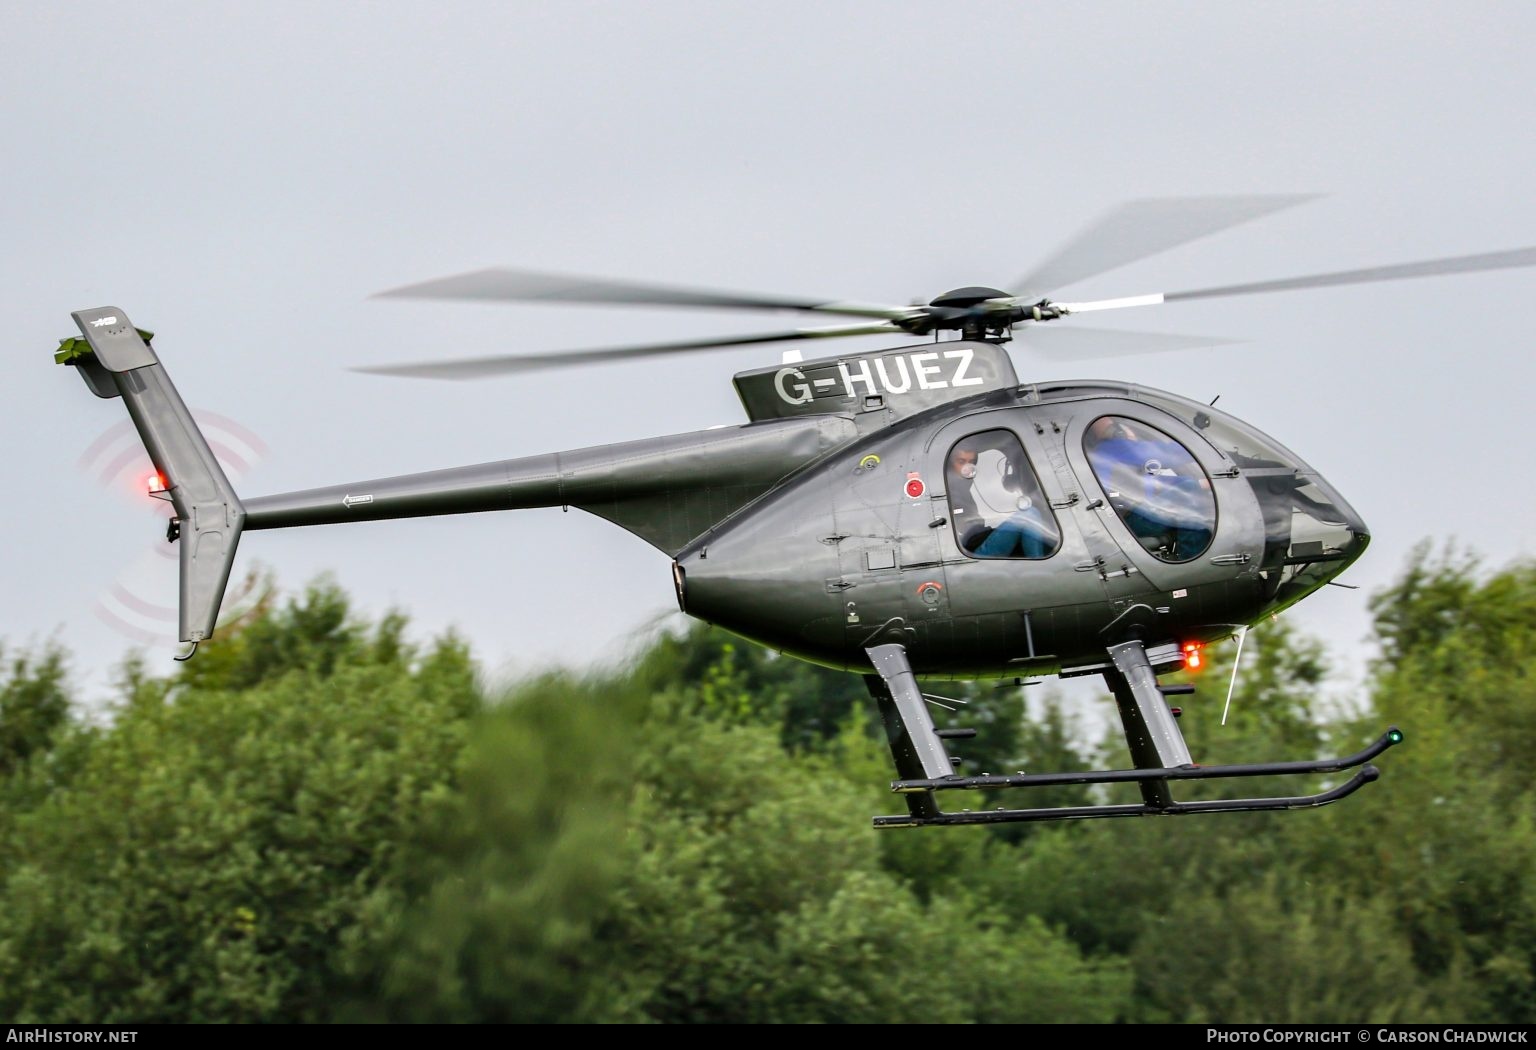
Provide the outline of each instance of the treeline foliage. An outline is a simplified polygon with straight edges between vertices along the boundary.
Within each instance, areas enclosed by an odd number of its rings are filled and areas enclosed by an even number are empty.
[[[64,652],[0,652],[0,1015],[17,1022],[362,1021],[754,1023],[833,1022],[1512,1022],[1536,1020],[1536,806],[1536,565],[1488,571],[1465,553],[1424,550],[1373,606],[1380,652],[1365,696],[1332,704],[1322,648],[1277,621],[1250,631],[1227,724],[1220,725],[1234,646],[1216,647],[1181,723],[1197,761],[1230,763],[1353,753],[1395,722],[1408,740],[1381,757],[1382,783],[1319,811],[874,832],[869,816],[899,811],[882,732],[858,677],[821,670],[701,626],[655,642],[627,673],[549,674],[505,690],[487,688],[460,641],[410,642],[403,615],[365,623],[326,582],[269,609],[164,678],[130,660],[109,720],[71,715]],[[958,701],[937,720],[981,730],[954,748],[974,771],[1125,766],[1124,742],[1096,728],[1110,710],[1070,713],[1050,690],[955,684],[932,690]],[[1206,795],[1317,790],[1313,782],[1210,785]],[[1071,785],[1029,804],[1081,803],[1092,790]]]

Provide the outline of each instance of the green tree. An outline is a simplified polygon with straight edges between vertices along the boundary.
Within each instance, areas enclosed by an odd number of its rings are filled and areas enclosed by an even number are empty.
[[[110,726],[83,743],[65,770],[29,768],[18,776],[51,781],[37,788],[37,802],[5,825],[0,840],[0,1015],[24,1022],[144,1022],[315,1020],[328,1015],[340,980],[338,961],[342,933],[354,925],[434,797],[451,788],[468,718],[477,703],[472,667],[462,647],[448,639],[419,654],[392,643],[393,625],[349,630],[355,641],[324,662],[308,660],[306,609],[346,610],[336,591],[314,590],[262,622],[277,651],[304,655],[292,663],[268,662],[266,674],[224,682],[204,671],[170,683],[129,675],[131,691]]]
[[[1147,922],[1136,942],[1131,961],[1138,976],[1137,1022],[1252,1024],[1440,1023],[1466,1019],[1456,1013],[1455,993],[1440,981],[1426,981],[1414,966],[1410,942],[1393,921],[1391,902],[1378,897],[1357,897],[1337,886],[1308,884],[1280,865],[1246,882],[1175,895],[1155,922]]]
[[[626,809],[635,781],[635,734],[641,696],[620,683],[582,680],[566,675],[548,675],[517,688],[472,721],[458,789],[442,795],[397,865],[398,877],[381,882],[368,903],[365,921],[348,933],[346,961],[351,986],[336,1015],[343,1020],[456,1023],[546,1023],[577,1020],[585,1002],[603,996],[603,956],[594,929],[612,911],[612,898],[626,871]]]
[[[735,654],[723,648],[688,681],[658,681],[652,664],[639,680],[545,680],[520,691],[488,717],[501,730],[476,732],[463,793],[451,806],[448,838],[427,838],[405,866],[421,875],[392,914],[399,922],[357,957],[381,959],[381,970],[361,969],[352,1016],[399,1020],[484,1020],[697,1023],[1109,1020],[1125,1010],[1129,974],[1115,960],[1085,960],[1074,946],[1036,920],[1002,923],[973,897],[928,900],[883,861],[884,836],[869,826],[870,808],[889,793],[859,774],[888,760],[857,718],[816,750],[785,750],[779,721],[750,717],[763,709],[743,694]]]
[[[784,746],[792,750],[816,749],[836,737],[850,717],[865,721],[874,730],[879,718],[860,676],[819,666],[784,655],[710,625],[692,621],[682,632],[662,634],[637,658],[634,675],[645,688],[663,690],[687,683],[698,687],[692,695],[694,710],[707,717],[774,726]]]
[[[847,753],[787,757],[763,729],[707,722],[660,720],[654,724],[630,826],[633,863],[616,911],[602,933],[606,992],[594,1019],[700,1023],[886,1023],[1110,1020],[1122,1009],[1129,976],[1119,964],[1085,961],[1073,946],[1038,922],[999,923],[984,903],[963,894],[927,901],[883,863],[884,834],[868,824],[873,791],[849,782]],[[877,743],[858,731],[839,738],[856,768],[881,760]],[[986,837],[975,837],[971,848],[986,850]],[[953,847],[944,862],[958,861]]]
[[[901,811],[884,736],[859,676],[812,667],[701,627],[642,652],[636,671],[544,676],[488,703],[466,649],[450,637],[423,648],[407,642],[404,616],[362,621],[336,587],[322,582],[259,615],[165,679],[126,664],[119,707],[101,727],[71,723],[62,651],[11,658],[0,686],[0,1014],[21,1021],[278,1020],[765,1022],[1530,1021],[1536,1013],[1536,817],[1532,655],[1536,650],[1536,566],[1522,562],[1490,573],[1468,554],[1424,548],[1375,603],[1380,651],[1365,700],[1335,698],[1319,645],[1274,621],[1249,632],[1226,725],[1221,724],[1236,645],[1212,646],[1180,722],[1197,762],[1238,763],[1349,754],[1397,722],[1408,741],[1381,758],[1382,782],[1321,811],[1042,824],[991,835],[979,827],[874,831],[871,814]],[[969,702],[935,720],[980,731],[955,747],[970,772],[1126,765],[1118,731],[1089,747],[1074,716],[1049,694],[1026,711],[1011,687],[924,683],[931,693]],[[1178,798],[1312,792],[1340,775],[1175,785]],[[1075,785],[1053,803],[1109,796]]]
[[[1230,895],[1247,893],[1245,900],[1268,899],[1280,890],[1262,890],[1264,880],[1289,870],[1296,836],[1305,836],[1320,812],[1235,813],[1048,825],[1029,838],[1007,877],[984,876],[985,890],[998,907],[1015,916],[1035,915],[1066,934],[1091,957],[1136,959],[1143,979],[1159,953],[1186,963],[1179,942],[1181,924],[1221,913]],[[1180,724],[1196,760],[1210,765],[1319,758],[1328,752],[1325,727],[1318,716],[1327,669],[1317,645],[1275,620],[1252,630],[1244,641],[1241,666],[1225,726],[1222,722],[1237,644],[1207,647],[1205,668],[1167,679],[1195,683],[1198,693],[1182,701]],[[1139,983],[1134,1017],[1182,1022],[1220,1017],[1231,1002],[1214,998],[1210,986],[1192,985],[1177,998],[1144,983]],[[1319,778],[1245,778],[1226,785],[1174,782],[1174,795],[1180,799],[1302,793],[1320,788]],[[1260,950],[1256,944],[1226,937],[1198,944],[1199,966],[1235,972],[1243,963],[1231,953]],[[1107,736],[1096,761],[1103,766],[1123,768],[1130,763],[1117,729]],[[1140,800],[1136,788],[1121,785],[1115,801]],[[1276,908],[1298,907],[1297,901],[1278,900]],[[1275,885],[1289,889],[1301,883],[1289,880]]]
[[[34,755],[47,750],[55,734],[67,721],[71,706],[67,687],[65,654],[60,647],[49,644],[34,654],[24,652],[9,654],[0,646],[0,779],[12,773]]]
[[[1383,782],[1349,803],[1362,826],[1345,823],[1342,811],[1319,823],[1305,861],[1312,871],[1327,872],[1358,895],[1377,894],[1392,902],[1394,920],[1413,946],[1415,963],[1423,974],[1464,988],[1462,1018],[1529,1024],[1536,1019],[1536,897],[1529,875],[1536,861],[1536,722],[1536,563],[1524,559],[1492,572],[1476,557],[1449,544],[1436,549],[1426,542],[1415,551],[1398,582],[1373,598],[1379,647],[1368,717],[1399,724],[1407,740],[1382,760]]]

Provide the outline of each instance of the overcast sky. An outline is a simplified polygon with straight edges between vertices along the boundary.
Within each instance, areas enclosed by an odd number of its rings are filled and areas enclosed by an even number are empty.
[[[86,690],[104,688],[112,666],[137,645],[155,665],[175,652],[172,628],[155,625],[176,590],[158,506],[142,497],[120,402],[99,401],[49,355],[79,309],[113,304],[146,329],[182,394],[229,453],[238,490],[255,495],[743,422],[731,374],[778,360],[773,346],[464,384],[357,375],[348,365],[743,333],[801,322],[793,317],[597,307],[434,303],[369,299],[387,287],[499,264],[776,293],[905,303],[965,284],[1008,284],[1104,210],[1136,197],[1317,192],[1323,198],[1078,285],[1067,299],[1112,297],[1536,244],[1536,77],[1530,61],[1536,7],[1527,3],[1233,3],[721,2],[3,3],[0,300],[11,364],[0,434],[13,482],[0,552],[0,639],[23,646],[56,636],[72,648]],[[1014,354],[1024,379],[1126,379],[1208,400],[1266,430],[1316,466],[1366,518],[1375,540],[1347,576],[1286,615],[1358,667],[1371,592],[1395,579],[1418,540],[1454,536],[1496,565],[1530,554],[1529,410],[1534,269],[1129,310],[1093,324],[1235,338],[1237,346],[1065,365]],[[406,608],[422,638],[456,626],[489,669],[506,672],[614,655],[645,625],[676,617],[666,556],[600,519],[558,509],[248,534],[236,569],[265,565],[290,589],[329,571],[367,613]]]

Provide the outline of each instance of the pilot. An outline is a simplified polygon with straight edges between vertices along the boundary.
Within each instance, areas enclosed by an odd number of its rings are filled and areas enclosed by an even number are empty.
[[[1086,448],[1093,469],[1129,528],[1149,550],[1159,551],[1176,558],[1205,548],[1209,544],[1211,523],[1208,509],[1210,482],[1184,447],[1151,427],[1137,428],[1128,420],[1103,416],[1090,426]]]
[[[976,504],[973,482],[976,476],[979,457],[979,450],[969,443],[961,442],[952,449],[949,467],[948,490],[954,531],[963,549],[971,552],[985,538],[989,530]]]
[[[1054,533],[1045,521],[1034,497],[1022,491],[1019,480],[1029,473],[1010,461],[1004,452],[1004,484],[1014,490],[1006,494],[1013,504],[1013,510],[1001,520],[989,526],[978,503],[975,484],[980,450],[976,444],[962,441],[951,452],[949,490],[955,531],[962,548],[981,558],[1044,558],[1054,549]]]

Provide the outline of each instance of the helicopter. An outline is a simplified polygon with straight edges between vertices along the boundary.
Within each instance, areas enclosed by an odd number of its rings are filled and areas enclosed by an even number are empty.
[[[1021,381],[1009,353],[1014,335],[1033,348],[1096,353],[1211,345],[1219,340],[1066,327],[1077,314],[1194,300],[1533,266],[1536,247],[1111,299],[1058,301],[1051,294],[1115,268],[1312,199],[1272,195],[1145,199],[1113,209],[1008,287],[962,286],[913,306],[766,295],[509,269],[483,270],[387,290],[380,297],[788,311],[859,319],[849,323],[673,343],[367,366],[355,371],[404,377],[462,380],[727,347],[879,335],[906,338],[904,345],[807,359],[793,347],[777,362],[732,377],[747,423],[248,499],[238,496],[151,346],[152,337],[115,305],[73,312],[80,336],[62,339],[54,360],[74,368],[97,397],[122,399],[154,465],[153,494],[175,507],[166,539],[179,544],[179,632],[187,660],[213,633],[237,548],[247,531],[554,506],[588,511],[638,536],[670,557],[672,585],[680,611],[791,656],[861,675],[879,710],[907,812],[872,818],[880,829],[1308,808],[1334,803],[1380,777],[1371,760],[1404,739],[1393,725],[1361,752],[1342,758],[1214,766],[1193,761],[1171,700],[1194,689],[1158,680],[1197,661],[1201,646],[1236,636],[1333,582],[1366,551],[1371,531],[1342,495],[1294,451],[1233,415],[1180,394],[1122,381]],[[937,728],[929,712],[931,680],[1102,676],[1113,696],[1132,763],[1129,768],[1047,773],[962,775],[948,745],[976,730]],[[1140,803],[945,809],[949,791],[1024,792],[1052,785],[1134,783]],[[1182,781],[1345,772],[1351,778],[1317,794],[1180,802],[1173,790]]]

